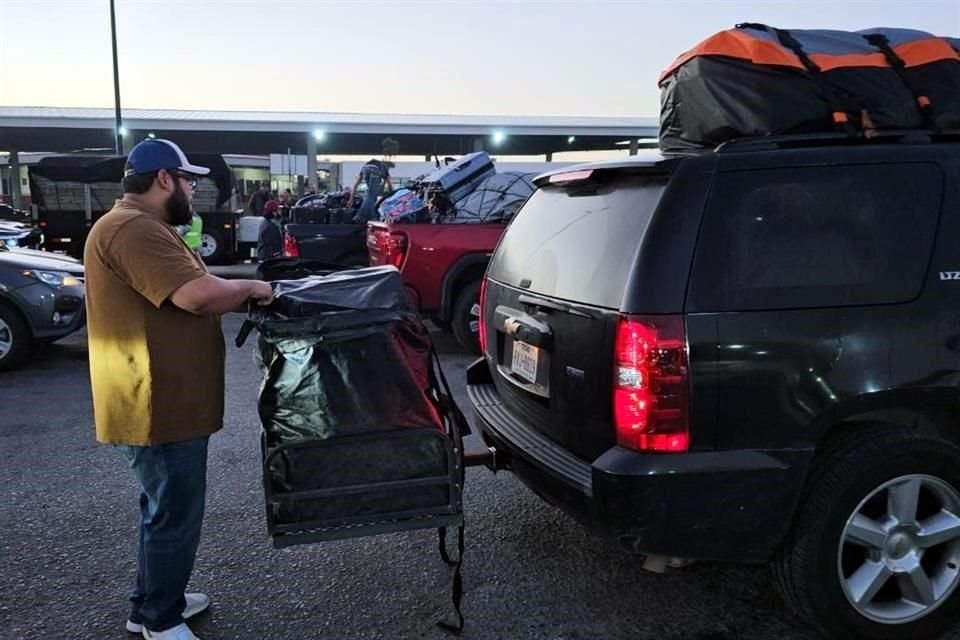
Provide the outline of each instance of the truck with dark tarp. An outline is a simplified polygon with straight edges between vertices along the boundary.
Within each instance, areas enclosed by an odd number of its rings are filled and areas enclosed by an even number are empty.
[[[122,197],[121,184],[126,158],[122,156],[102,156],[70,154],[46,156],[28,169],[34,222],[43,230],[45,250],[64,252],[81,260],[86,236],[95,221],[112,208],[116,200]],[[214,264],[234,261],[237,257],[238,250],[237,231],[239,214],[230,211],[229,203],[234,190],[234,178],[230,168],[220,154],[190,154],[196,164],[210,168],[210,173],[200,178],[192,199],[194,209],[203,220],[203,232],[200,253],[205,262]]]

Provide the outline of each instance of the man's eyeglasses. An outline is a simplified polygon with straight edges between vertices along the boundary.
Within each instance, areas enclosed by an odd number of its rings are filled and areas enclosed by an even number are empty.
[[[172,170],[168,170],[168,172],[171,176],[185,180],[188,183],[192,190],[196,190],[199,183],[199,178],[194,175],[178,171]]]

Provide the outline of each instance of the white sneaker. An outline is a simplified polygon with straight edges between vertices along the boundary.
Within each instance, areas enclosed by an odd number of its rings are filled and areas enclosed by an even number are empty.
[[[181,616],[186,620],[204,611],[209,607],[210,601],[209,597],[202,593],[185,593],[186,606]],[[142,624],[128,620],[126,623],[126,628],[130,633],[140,634],[143,630]]]
[[[148,640],[200,640],[192,632],[186,624],[183,623],[175,627],[159,632],[153,632],[145,628],[142,631],[143,637]]]

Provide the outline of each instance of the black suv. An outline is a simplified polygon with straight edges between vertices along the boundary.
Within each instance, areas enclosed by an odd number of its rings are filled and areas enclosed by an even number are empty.
[[[747,140],[695,155],[648,155],[625,161],[583,165],[538,177],[537,189],[508,228],[490,263],[482,290],[481,331],[484,358],[468,371],[468,394],[485,438],[512,471],[539,495],[646,557],[651,567],[693,559],[772,563],[776,584],[791,607],[833,638],[933,638],[960,616],[960,255],[960,136],[901,133],[859,143],[831,135]]]

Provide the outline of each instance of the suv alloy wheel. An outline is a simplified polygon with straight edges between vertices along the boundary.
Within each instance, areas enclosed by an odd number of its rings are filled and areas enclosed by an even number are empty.
[[[773,567],[780,591],[796,612],[822,629],[829,637],[874,640],[935,638],[954,622],[960,611],[960,447],[904,428],[891,426],[855,425],[829,444],[814,463],[794,527]]]

